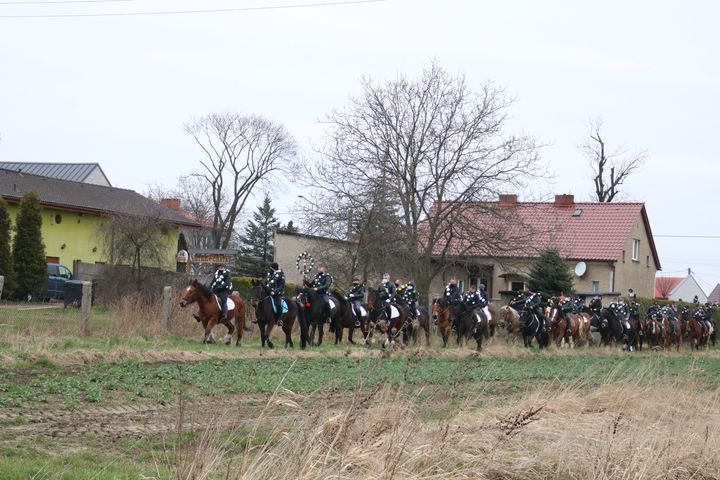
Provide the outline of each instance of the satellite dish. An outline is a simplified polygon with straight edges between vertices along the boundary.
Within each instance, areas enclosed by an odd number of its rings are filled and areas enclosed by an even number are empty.
[[[579,261],[576,265],[574,269],[574,271],[577,277],[581,277],[585,274],[587,270],[587,266],[585,262]]]

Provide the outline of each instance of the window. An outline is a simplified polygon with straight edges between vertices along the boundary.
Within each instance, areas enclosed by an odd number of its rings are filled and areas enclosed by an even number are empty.
[[[624,249],[622,252],[622,262],[625,263],[626,257],[626,253]]]
[[[69,269],[61,265],[57,267],[59,271],[59,276],[66,279],[71,279],[72,275]]]
[[[600,282],[598,281],[592,281],[592,292],[595,293],[599,293],[600,289]]]
[[[640,240],[638,239],[633,239],[632,250],[632,260],[635,261],[639,261],[639,256]]]
[[[516,292],[524,291],[525,287],[524,282],[511,282],[511,291]]]
[[[649,256],[646,256],[646,267],[648,268],[650,267]]]
[[[458,283],[458,285],[460,292],[464,292],[465,290],[465,281],[463,280],[459,280]]]
[[[56,224],[60,224],[62,221],[62,215],[60,214],[56,214],[54,218]]]

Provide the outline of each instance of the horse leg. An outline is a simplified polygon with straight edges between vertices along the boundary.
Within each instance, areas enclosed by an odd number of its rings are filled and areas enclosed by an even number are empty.
[[[261,348],[264,348],[266,345],[266,340],[267,340],[264,320],[258,318],[258,325],[260,333],[261,339]]]
[[[211,343],[211,334],[213,329],[216,325],[218,320],[216,316],[212,316],[210,319],[209,317],[204,333],[203,343],[208,344],[206,343]]]
[[[226,338],[225,345],[229,346],[230,344],[231,346],[232,339],[232,335],[234,332],[235,328],[233,324],[233,317],[229,314],[227,319],[222,323],[227,327],[228,331]]]
[[[342,322],[340,320],[336,320],[332,322],[335,323],[335,345],[339,345],[342,341],[342,337],[343,331],[344,330]]]
[[[271,334],[274,326],[274,322],[268,322],[265,327],[266,331],[265,335],[268,348],[273,349],[274,345],[270,339]]]
[[[317,345],[318,347],[322,345],[323,338],[324,334],[324,321],[322,324],[318,325],[318,343]]]

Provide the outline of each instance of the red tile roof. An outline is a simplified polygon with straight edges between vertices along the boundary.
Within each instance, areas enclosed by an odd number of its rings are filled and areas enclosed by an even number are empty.
[[[461,240],[462,235],[456,231],[447,255],[509,258],[536,258],[544,250],[551,248],[557,249],[562,257],[573,260],[619,261],[636,221],[641,218],[645,226],[655,264],[661,269],[644,203],[574,203],[571,196],[559,196],[557,202],[520,202],[506,201],[469,204],[463,215],[470,215],[474,225],[487,231],[502,231],[504,238],[518,238],[517,245],[502,248],[490,246],[485,252],[479,247],[470,246],[472,242]],[[440,254],[445,245],[439,242],[433,253]]]
[[[666,299],[678,286],[686,277],[670,277],[660,276],[655,278],[655,299]]]

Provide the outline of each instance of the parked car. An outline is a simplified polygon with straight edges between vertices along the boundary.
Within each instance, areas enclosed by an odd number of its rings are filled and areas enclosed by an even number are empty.
[[[66,266],[58,264],[47,264],[48,272],[48,298],[63,299],[65,290],[65,283],[69,280],[73,279],[72,273]]]

